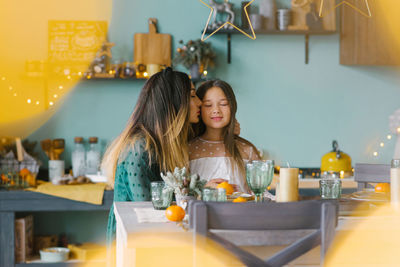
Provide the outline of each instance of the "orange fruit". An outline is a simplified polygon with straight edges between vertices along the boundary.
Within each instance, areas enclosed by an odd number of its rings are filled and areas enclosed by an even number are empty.
[[[243,197],[239,197],[235,199],[232,201],[236,203],[243,202],[247,202],[247,199]]]
[[[375,192],[382,192],[386,193],[390,192],[390,184],[388,183],[379,183],[377,184],[376,184],[375,188]]]
[[[217,188],[223,188],[227,191],[226,192],[227,195],[231,195],[234,191],[234,189],[232,185],[227,182],[223,182],[219,184],[218,183]]]
[[[29,186],[36,186],[36,180],[34,175],[30,174],[28,174],[25,179],[26,179],[26,182],[28,182]]]
[[[26,168],[24,168],[20,170],[19,174],[22,178],[23,177],[27,175],[30,174],[30,171]]]
[[[1,174],[1,180],[5,183],[7,183],[9,181],[8,177],[4,174]]]
[[[166,214],[166,218],[171,221],[182,221],[185,215],[185,213],[184,209],[179,206],[175,205],[171,205],[171,206],[167,208],[165,214]]]

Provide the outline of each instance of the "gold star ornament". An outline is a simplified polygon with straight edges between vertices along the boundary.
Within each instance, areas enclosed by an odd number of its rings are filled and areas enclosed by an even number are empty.
[[[199,0],[200,2],[209,8],[210,8],[210,13],[208,17],[208,19],[202,34],[201,39],[203,41],[205,41],[212,36],[221,29],[225,27],[226,25],[230,25],[231,26],[240,32],[244,35],[253,40],[257,39],[256,38],[256,34],[255,36],[254,30],[248,15],[247,8],[250,4],[254,2],[254,0],[252,0],[247,4],[244,7],[244,11],[251,30],[252,35],[250,35],[235,25],[228,21],[223,24],[216,29],[209,35],[206,38],[205,36],[211,17],[214,11],[214,9],[202,0]]]
[[[329,9],[324,12],[325,7],[324,3],[330,0],[321,0],[320,8],[319,13],[319,17],[323,17],[329,14],[334,11],[337,7],[344,5],[346,5],[352,8],[364,16],[368,18],[371,18],[372,16],[368,2],[368,0],[355,0],[358,1],[363,2],[364,8],[362,9],[359,8],[354,4],[346,0],[345,1],[341,1],[332,8]]]

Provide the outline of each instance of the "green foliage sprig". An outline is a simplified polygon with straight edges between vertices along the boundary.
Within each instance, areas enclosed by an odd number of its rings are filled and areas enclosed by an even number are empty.
[[[172,174],[170,171],[165,174],[160,172],[161,177],[168,186],[174,190],[175,194],[183,196],[192,196],[197,197],[201,196],[201,191],[207,181],[203,180],[196,174],[190,174],[184,166],[181,170],[177,166]]]
[[[216,55],[212,47],[211,48],[211,43],[204,42],[199,39],[195,40],[189,40],[185,45],[182,39],[179,43],[184,46],[178,48],[173,60],[173,65],[177,65],[181,64],[188,69],[194,64],[196,63],[206,69],[209,67],[213,67],[215,63],[214,62]]]

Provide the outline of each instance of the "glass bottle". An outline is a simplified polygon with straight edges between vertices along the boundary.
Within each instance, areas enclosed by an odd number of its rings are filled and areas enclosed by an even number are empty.
[[[81,137],[75,137],[74,140],[75,145],[73,150],[72,153],[72,169],[74,177],[83,176],[85,173],[85,149],[83,143],[83,138]]]
[[[86,155],[86,174],[98,174],[98,173],[100,166],[100,149],[98,145],[98,138],[96,137],[90,137],[89,140],[89,148]]]

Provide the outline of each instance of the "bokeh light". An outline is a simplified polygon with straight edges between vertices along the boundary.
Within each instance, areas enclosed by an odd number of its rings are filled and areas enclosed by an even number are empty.
[[[10,1],[0,0],[1,4],[0,15],[0,33],[2,37],[0,44],[0,56],[1,60],[0,67],[0,132],[2,136],[13,136],[26,137],[42,125],[57,111],[66,95],[74,88],[81,78],[78,72],[84,72],[94,57],[90,58],[77,59],[72,57],[71,50],[78,51],[83,51],[86,45],[96,41],[91,47],[92,50],[98,42],[101,46],[107,33],[107,27],[110,23],[112,6],[112,0],[87,0],[83,1],[73,0],[64,0]],[[74,43],[66,44],[64,40],[56,35],[64,30],[64,36],[68,29],[52,28],[53,23],[62,22],[105,22],[104,33],[91,36],[89,30],[85,36],[79,36],[84,31],[77,31],[72,39]],[[65,50],[62,54],[57,54],[61,47]],[[55,70],[59,70],[61,75],[55,73]],[[59,59],[55,59],[55,55],[60,55]],[[55,46],[58,50],[53,51]],[[69,26],[73,24],[64,24]]]
[[[195,242],[193,233],[187,231],[179,230],[177,225],[175,230],[173,225],[169,231],[162,229],[144,230],[131,233],[123,243],[123,248],[117,247],[122,250],[119,253],[123,250],[125,254],[119,254],[121,258],[124,256],[124,266],[144,266],[148,267],[155,266],[175,267],[198,266],[244,266],[237,257],[217,243],[208,238],[198,235]],[[79,265],[80,267],[115,266],[117,256],[115,246],[108,249],[101,250],[88,261]],[[107,264],[101,262],[107,256]]]
[[[375,209],[367,215],[360,217],[349,217],[347,224],[343,224],[342,229],[337,234],[330,250],[328,253],[326,266],[350,266],[355,267],[360,266],[399,266],[398,257],[398,249],[400,246],[400,213],[388,204]]]

